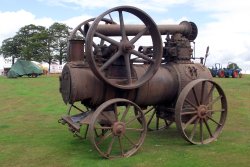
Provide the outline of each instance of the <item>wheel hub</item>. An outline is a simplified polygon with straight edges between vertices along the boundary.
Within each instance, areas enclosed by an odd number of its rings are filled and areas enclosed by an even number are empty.
[[[126,53],[129,52],[129,51],[134,49],[136,47],[127,40],[123,40],[122,42],[121,40],[121,45],[122,51]]]
[[[198,108],[198,117],[201,118],[206,118],[208,109],[207,106],[203,105],[200,105]]]
[[[113,126],[113,134],[116,136],[120,136],[125,133],[126,127],[125,123],[123,122],[115,122]]]

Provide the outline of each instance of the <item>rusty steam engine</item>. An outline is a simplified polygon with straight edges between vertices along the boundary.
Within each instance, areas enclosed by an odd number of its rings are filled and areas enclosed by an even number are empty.
[[[183,21],[178,25],[156,25],[152,18],[143,11],[137,8],[129,6],[121,6],[110,9],[99,16],[85,21],[74,29],[69,39],[68,52],[68,61],[64,68],[60,77],[60,92],[65,103],[69,105],[68,113],[59,120],[60,123],[68,125],[71,132],[82,138],[88,137],[100,155],[107,158],[128,157],[134,154],[141,146],[148,130],[159,130],[166,129],[175,122],[177,128],[184,139],[193,144],[207,144],[217,139],[225,123],[227,112],[227,103],[225,95],[220,86],[214,82],[208,69],[203,65],[202,60],[198,63],[193,62],[194,57],[192,44],[198,33],[196,25],[192,22]],[[126,17],[133,17],[131,22],[137,24],[126,24]],[[113,18],[118,20],[117,23]]]

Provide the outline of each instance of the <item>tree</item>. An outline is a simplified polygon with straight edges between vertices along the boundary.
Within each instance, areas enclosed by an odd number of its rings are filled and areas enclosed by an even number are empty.
[[[66,24],[58,23],[57,22],[55,23],[49,27],[49,32],[51,36],[51,46],[53,49],[52,55],[53,54],[55,59],[58,60],[60,65],[64,62],[66,61],[67,53],[67,42],[69,34],[70,26],[69,28]]]
[[[46,54],[46,40],[48,37],[48,32],[47,32],[45,27],[41,26],[38,26],[31,24],[21,28],[17,33],[17,37],[20,45],[22,58],[23,58],[26,60],[42,61],[43,59],[44,54]]]
[[[20,45],[18,39],[18,38],[19,37],[15,36],[12,38],[8,38],[4,40],[3,39],[2,45],[0,49],[0,54],[2,54],[4,58],[6,58],[11,57],[12,59],[12,64],[14,64],[16,58],[20,58],[21,56],[21,50]]]
[[[54,47],[52,43],[52,40],[53,36],[52,38],[51,34],[47,28],[46,30],[47,36],[46,41],[46,45],[45,49],[46,51],[44,53],[43,57],[42,57],[44,62],[48,63],[49,64],[49,68],[48,70],[50,73],[50,67],[52,63],[55,59],[53,54],[52,54],[54,50]]]
[[[67,52],[67,39],[69,35],[69,31],[70,29],[67,25],[59,23],[55,23],[47,29],[42,26],[37,26],[33,24],[27,25],[19,29],[19,30],[13,38],[9,38],[3,41],[2,45],[0,49],[0,54],[3,54],[4,58],[12,57],[12,62],[13,64],[16,58],[21,58],[27,60],[32,60],[40,62],[43,61],[49,63],[49,69],[50,71],[50,66],[53,61],[59,61],[60,65],[66,60]]]

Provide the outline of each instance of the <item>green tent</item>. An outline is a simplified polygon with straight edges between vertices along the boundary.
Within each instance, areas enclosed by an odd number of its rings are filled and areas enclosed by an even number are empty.
[[[43,72],[41,68],[35,64],[29,61],[21,60],[17,60],[12,66],[10,70],[7,74],[7,77],[10,78],[17,78],[17,77],[25,75],[35,77],[33,76],[37,77],[37,76],[42,74]]]

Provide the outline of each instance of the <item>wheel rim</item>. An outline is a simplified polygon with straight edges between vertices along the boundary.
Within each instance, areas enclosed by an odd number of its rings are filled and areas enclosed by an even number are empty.
[[[86,39],[86,32],[84,31],[84,27],[89,24],[95,20],[95,18],[90,18],[92,19],[89,19],[79,24],[71,33],[68,40],[67,53],[68,56],[70,56],[70,42],[71,40],[75,40],[82,41],[82,44],[85,45],[85,43],[84,43]],[[116,24],[116,23],[109,19],[105,18],[104,18],[99,21],[101,21],[105,23],[106,24]],[[93,47],[97,48],[97,43],[96,45],[93,41]],[[86,62],[86,58],[84,56],[83,61]],[[101,41],[100,44],[98,45],[101,45]]]
[[[226,97],[223,91],[220,86],[211,80],[200,79],[194,81],[190,83],[184,88],[180,94],[176,104],[176,113],[175,111],[176,124],[178,129],[184,138],[184,139],[193,144],[206,144],[211,142],[217,139],[217,138],[221,132],[226,120],[227,112],[227,102]]]
[[[102,80],[115,87],[123,89],[131,89],[136,88],[140,86],[149,80],[156,72],[161,62],[162,54],[162,43],[161,36],[155,23],[146,13],[141,10],[134,7],[124,6],[113,8],[105,12],[95,19],[95,20],[89,29],[86,38],[86,43],[85,47],[87,60],[90,65],[91,70],[93,71],[98,78]],[[112,14],[118,14],[119,21],[120,25],[121,36],[121,40],[117,41],[96,31],[96,30],[101,19],[105,17],[110,16]],[[96,59],[96,55],[93,54],[93,45],[94,37],[101,39],[117,48],[112,56],[103,62],[99,63]],[[130,13],[132,16],[136,16],[139,21],[144,23],[146,27],[144,29],[131,39],[130,40],[126,34],[124,16]],[[146,55],[136,50],[135,49],[136,42],[149,31],[153,48],[152,55]],[[124,72],[124,78],[116,80],[112,78],[107,77],[107,72],[108,68],[115,63],[120,58],[123,62],[125,67],[122,71]],[[133,56],[139,58],[146,62],[147,66],[146,67],[145,73],[140,76],[135,76],[133,68],[134,65],[132,59],[134,59]]]
[[[115,158],[128,157],[132,155],[139,149],[143,142],[145,138],[146,132],[146,123],[145,118],[141,109],[134,103],[130,101],[125,99],[121,99],[117,98],[118,99],[112,99],[107,101],[97,108],[97,110],[95,111],[89,128],[90,132],[91,141],[95,148],[99,153],[102,156],[106,158]],[[135,109],[138,112],[135,115]],[[139,122],[138,120],[139,119],[143,122]]]
[[[148,131],[155,131],[159,130],[166,129],[174,122],[166,119],[160,118],[159,114],[157,112],[156,108],[154,106],[150,106],[146,111],[144,115],[145,115],[147,122],[147,127]]]

